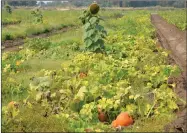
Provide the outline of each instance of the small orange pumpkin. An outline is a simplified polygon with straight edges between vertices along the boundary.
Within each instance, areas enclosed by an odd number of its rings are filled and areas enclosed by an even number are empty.
[[[85,73],[81,72],[79,75],[80,78],[83,78],[87,76]]]
[[[116,120],[117,120],[117,125],[124,126],[128,126],[134,123],[133,122],[132,116],[131,118],[127,112],[123,112],[119,114]]]
[[[108,120],[107,114],[103,112],[98,112],[98,118],[100,122],[107,122]]]
[[[98,118],[100,122],[107,122],[108,118],[106,114],[106,112],[105,114],[99,106],[97,107],[98,113]]]

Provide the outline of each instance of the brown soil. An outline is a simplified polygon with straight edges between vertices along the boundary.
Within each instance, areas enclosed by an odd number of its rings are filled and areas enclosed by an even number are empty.
[[[2,48],[3,46],[2,50],[3,52],[8,51],[12,51],[19,50],[19,46],[23,45],[24,43],[24,38],[17,38],[13,40],[7,40],[3,42],[2,43]],[[58,29],[55,29],[49,32],[45,33],[40,33],[42,34],[28,36],[28,38],[40,38],[49,37],[49,36],[65,32],[71,29],[75,29],[77,27],[73,26],[71,27],[66,27],[56,30]]]
[[[156,14],[152,14],[151,17],[152,22],[156,29],[157,29],[157,34],[159,39],[159,43],[163,46],[162,47],[170,51],[171,52],[170,54],[168,63],[172,65],[176,64],[180,67],[182,71],[180,75],[177,77],[172,77],[167,81],[170,83],[175,82],[176,84],[176,88],[175,86],[174,90],[179,97],[185,101],[186,101],[187,97],[187,85],[186,66],[186,58],[187,54],[186,47],[186,31],[182,31],[180,30],[175,26],[171,24],[168,24],[163,18]],[[175,120],[171,123],[165,126],[165,131],[169,132],[167,131],[173,130],[176,132],[187,132],[187,109],[186,105],[182,104],[182,102],[178,102],[179,110],[177,113],[177,119]]]

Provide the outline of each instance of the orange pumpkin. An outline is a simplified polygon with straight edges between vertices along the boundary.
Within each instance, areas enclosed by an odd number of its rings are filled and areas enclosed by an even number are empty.
[[[114,120],[113,122],[112,120],[112,127],[116,128],[118,126],[117,121],[118,120]]]
[[[127,112],[123,112],[119,114],[116,120],[117,121],[117,125],[124,126],[128,126],[134,123],[133,122],[132,116],[131,118]]]
[[[103,112],[99,112],[98,114],[98,118],[100,122],[106,122],[107,120],[107,115]]]
[[[81,72],[79,75],[80,78],[83,78],[87,76],[85,73]]]
[[[98,114],[98,118],[100,122],[106,122],[108,119],[107,115],[105,115],[107,114],[103,112],[100,106],[97,107]]]

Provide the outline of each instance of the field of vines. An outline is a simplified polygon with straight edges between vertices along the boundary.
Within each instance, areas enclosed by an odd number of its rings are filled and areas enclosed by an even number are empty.
[[[88,19],[89,24],[82,11],[69,11],[41,10],[43,17],[43,23],[35,23],[34,17],[30,14],[31,10],[19,9],[15,9],[10,15],[6,11],[2,11],[2,23],[11,23],[2,28],[2,41],[19,38],[24,38],[24,45],[20,46],[20,51],[7,51],[2,53],[2,131],[5,132],[114,132],[118,130],[122,132],[159,132],[164,131],[164,126],[171,122],[176,117],[175,112],[179,109],[176,102],[181,101],[174,91],[175,83],[168,83],[168,78],[177,76],[181,70],[175,65],[169,65],[168,60],[168,56],[169,52],[156,45],[157,41],[155,29],[151,23],[150,16],[151,11],[144,10],[126,11],[120,11],[102,10],[97,14]],[[115,126],[114,121],[121,112],[127,112],[133,123],[127,126]],[[41,38],[28,38],[29,35],[36,35],[42,33],[49,32],[54,29],[59,29],[64,27],[68,28],[65,32]],[[13,25],[12,21],[21,21]],[[96,29],[93,28],[96,24]]]

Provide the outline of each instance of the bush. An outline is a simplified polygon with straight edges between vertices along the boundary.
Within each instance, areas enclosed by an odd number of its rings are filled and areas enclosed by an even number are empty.
[[[12,35],[8,33],[8,35],[7,33],[4,37],[5,40],[13,40],[13,36]]]
[[[12,14],[12,8],[8,5],[5,6],[6,11],[10,14]]]

